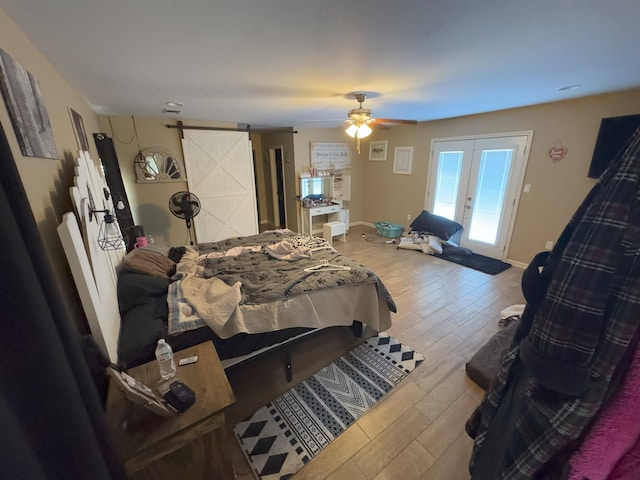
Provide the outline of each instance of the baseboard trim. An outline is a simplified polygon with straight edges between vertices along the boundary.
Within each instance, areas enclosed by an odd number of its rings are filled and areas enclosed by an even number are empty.
[[[357,221],[359,222],[354,222],[350,224],[353,225],[361,225],[370,227],[375,229],[375,225],[372,223],[367,222],[363,221]]]
[[[506,262],[510,263],[515,267],[525,269],[529,266],[527,265],[529,264],[521,262],[507,259]]]

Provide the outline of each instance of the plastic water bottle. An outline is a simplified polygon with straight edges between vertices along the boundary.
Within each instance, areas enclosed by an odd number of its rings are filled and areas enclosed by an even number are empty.
[[[176,372],[176,368],[173,357],[173,352],[171,346],[163,339],[159,339],[155,352],[155,355],[158,362],[161,376],[165,380],[167,380],[174,376]]]

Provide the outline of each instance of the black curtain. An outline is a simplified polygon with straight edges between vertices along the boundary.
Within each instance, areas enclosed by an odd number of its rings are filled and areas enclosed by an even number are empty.
[[[61,295],[15,164],[4,130],[0,124],[0,243],[2,247],[0,327],[0,477],[15,479],[124,479],[123,471],[110,441],[105,422],[103,408],[80,344],[80,335],[75,330]]]

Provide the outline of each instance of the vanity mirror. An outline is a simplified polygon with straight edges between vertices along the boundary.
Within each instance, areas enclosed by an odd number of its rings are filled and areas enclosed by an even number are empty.
[[[303,198],[310,196],[321,196],[325,198],[330,202],[331,198],[333,195],[333,176],[327,176],[323,177],[308,177],[300,179],[300,197]]]

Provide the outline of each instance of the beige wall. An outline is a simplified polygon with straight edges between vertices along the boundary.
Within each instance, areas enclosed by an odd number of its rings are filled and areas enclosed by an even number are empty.
[[[135,224],[143,226],[145,235],[152,236],[157,245],[183,245],[187,240],[186,222],[172,215],[167,206],[172,193],[188,190],[187,181],[143,183],[136,183],[134,161],[140,149],[154,148],[172,155],[179,162],[184,174],[184,160],[180,135],[178,129],[166,127],[169,125],[176,125],[176,118],[116,116],[100,116],[101,131],[112,138],[120,166],[121,173],[130,203]],[[185,125],[224,128],[236,128],[236,123],[210,122],[183,120]]]
[[[179,131],[174,128],[167,128],[167,124],[176,125],[176,118],[116,116],[100,116],[100,129],[113,140],[135,223],[143,226],[146,235],[152,235],[157,245],[180,245],[186,243],[186,226],[184,221],[173,216],[168,209],[168,200],[174,192],[188,189],[188,181],[161,183],[136,183],[134,161],[140,149],[154,148],[172,155],[180,164],[184,173],[184,159]],[[250,137],[256,161],[257,197],[259,206],[258,217],[259,222],[266,222],[272,218],[271,195],[269,167],[269,148],[273,146],[283,146],[283,155],[285,159],[285,174],[287,183],[295,184],[294,159],[292,133],[276,133],[264,134],[252,133]],[[209,122],[181,119],[185,125],[218,128],[236,128],[237,124],[221,122]],[[287,216],[294,219],[292,229],[296,229],[295,190],[287,189]]]
[[[343,170],[343,174],[351,176],[351,199],[349,203],[350,223],[358,222],[364,220],[362,202],[365,195],[364,188],[366,177],[366,164],[363,159],[368,155],[368,141],[362,142],[361,152],[359,156],[356,149],[356,142],[345,134],[344,127],[332,129],[306,128],[295,128],[299,132],[294,135],[295,161],[296,178],[302,172],[308,172],[311,166],[310,157],[310,142],[325,142],[350,143],[352,147],[352,168]],[[299,194],[299,181],[296,180],[296,194]]]
[[[414,126],[401,126],[375,131],[371,138],[377,140],[389,140],[387,162],[370,162],[364,159],[364,149],[369,147],[366,141],[360,163],[363,174],[361,193],[362,209],[360,216],[352,216],[352,221],[387,221],[409,226],[408,213],[414,218],[424,207],[428,169],[430,141],[436,138],[530,130],[534,131],[533,140],[524,182],[531,185],[531,192],[521,196],[510,247],[507,258],[517,262],[528,263],[536,252],[543,250],[547,240],[555,241],[578,206],[595,183],[587,174],[601,119],[607,117],[640,113],[640,88],[635,90],[484,114],[424,123]],[[414,146],[413,175],[393,175],[393,152],[395,146]],[[548,149],[559,144],[568,148],[567,156],[557,164],[547,158]]]
[[[415,126],[400,126],[384,130],[376,129],[371,139],[388,139],[388,160],[384,162],[368,162],[368,141],[363,142],[361,155],[355,154],[355,143],[345,135],[342,128],[328,129],[297,128],[299,133],[282,138],[276,136],[254,140],[259,176],[264,174],[265,152],[276,143],[284,146],[285,153],[291,153],[286,181],[295,183],[295,196],[298,192],[298,174],[309,169],[309,141],[353,142],[353,168],[344,172],[352,177],[351,221],[372,223],[380,220],[409,225],[407,214],[415,216],[423,209],[428,169],[430,141],[435,138],[534,130],[534,136],[524,182],[532,185],[531,192],[521,197],[508,258],[526,264],[536,252],[543,249],[546,240],[555,240],[595,181],[586,177],[601,117],[639,113],[640,89],[537,106],[425,123]],[[80,327],[84,328],[74,288],[56,228],[63,214],[72,208],[68,193],[73,178],[73,160],[78,153],[68,109],[73,108],[82,115],[93,158],[97,157],[91,133],[104,132],[113,138],[132,205],[135,220],[160,242],[170,244],[182,243],[185,237],[184,222],[168,213],[166,206],[171,193],[187,187],[185,183],[144,185],[135,183],[133,160],[138,149],[131,117],[98,117],[83,98],[31,43],[15,24],[0,9],[0,46],[38,79],[59,153],[58,160],[22,157],[6,108],[0,108],[0,122],[5,130],[36,221],[65,297]],[[136,118],[140,148],[164,147],[182,162],[182,152],[177,130],[165,128],[166,124],[176,120],[163,118]],[[396,175],[392,174],[394,146],[414,146],[413,175]],[[558,144],[568,147],[568,154],[560,163],[552,163],[546,156],[547,149]],[[267,206],[270,200],[259,186],[257,198]],[[227,126],[231,124],[200,122],[207,126]],[[261,205],[260,220],[266,214]]]
[[[68,108],[73,108],[81,115],[91,147],[91,155],[97,159],[97,152],[91,134],[99,128],[97,116],[83,98],[67,83],[63,77],[33,45],[30,41],[6,14],[0,9],[0,46],[38,80],[42,96],[47,110],[58,152],[58,159],[45,159],[22,156],[6,106],[1,101],[0,110],[0,122],[5,131],[35,219],[67,304],[79,328],[86,332],[83,314],[77,302],[77,297],[67,262],[56,229],[64,213],[72,209],[69,190],[73,183],[74,161],[78,154],[78,150]]]

